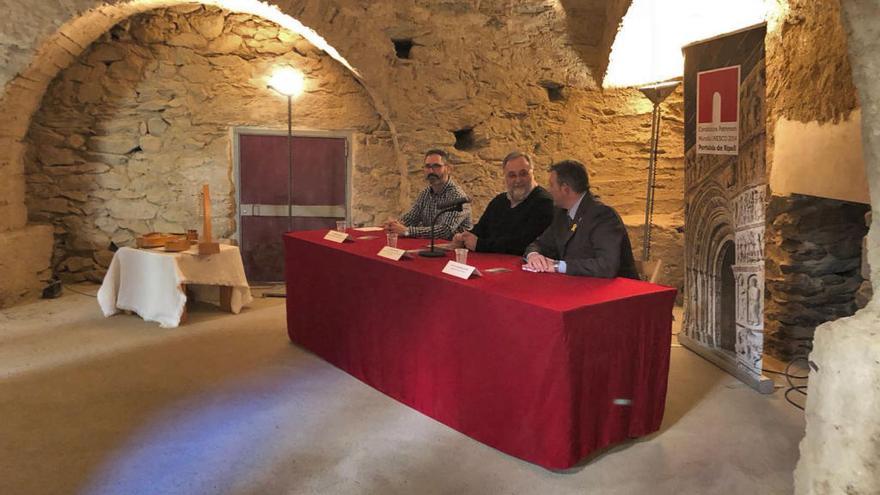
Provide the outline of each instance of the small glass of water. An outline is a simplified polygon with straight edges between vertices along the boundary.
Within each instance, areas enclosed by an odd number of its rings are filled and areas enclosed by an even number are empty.
[[[386,245],[390,247],[395,248],[397,247],[398,235],[397,233],[393,232],[386,232]]]
[[[340,232],[345,232],[347,228],[347,222],[344,220],[338,220],[340,221],[336,221],[336,230]]]
[[[456,248],[455,250],[456,262],[463,264],[467,264],[467,261],[468,249],[464,248]]]

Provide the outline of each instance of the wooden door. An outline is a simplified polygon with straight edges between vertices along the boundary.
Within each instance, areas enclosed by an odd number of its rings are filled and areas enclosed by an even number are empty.
[[[283,135],[248,134],[238,134],[239,206],[239,232],[240,246],[247,277],[251,282],[276,282],[284,279],[282,235],[288,231],[288,137]],[[292,142],[293,155],[292,194],[292,231],[334,228],[336,220],[347,218],[347,139],[336,137],[294,136]]]

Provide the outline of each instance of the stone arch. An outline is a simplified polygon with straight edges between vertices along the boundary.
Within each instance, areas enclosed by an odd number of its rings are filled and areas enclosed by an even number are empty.
[[[22,19],[27,32],[13,32],[12,42],[0,47],[0,54],[7,62],[0,70],[0,111],[5,116],[0,125],[0,259],[0,268],[9,280],[0,287],[0,307],[6,307],[36,296],[53,275],[49,264],[53,250],[53,228],[49,225],[28,222],[25,173],[26,133],[51,81],[96,39],[124,19],[149,10],[194,3],[215,6],[237,13],[250,13],[241,6],[250,6],[257,11],[251,14],[266,18],[265,13],[284,14],[304,27],[308,25],[317,29],[350,56],[354,56],[365,71],[354,71],[353,75],[372,101],[375,110],[384,124],[380,130],[392,150],[388,164],[395,169],[400,185],[396,194],[388,197],[399,204],[408,196],[409,179],[395,124],[390,118],[389,102],[381,97],[387,88],[381,72],[394,57],[392,45],[386,41],[381,33],[367,28],[357,9],[340,7],[344,0],[322,2],[292,1],[285,4],[282,10],[260,0],[201,0],[196,2],[184,0],[72,0],[59,5],[52,4],[48,11],[30,9],[26,3],[10,5],[9,16]],[[52,16],[52,23],[45,20],[46,15]]]
[[[720,184],[711,183],[704,186],[693,199],[691,204],[696,206],[689,206],[689,215],[698,220],[692,228],[694,232],[694,238],[703,240],[710,243],[710,247],[703,251],[711,256],[717,255],[718,243],[718,235],[733,235],[733,213],[730,209],[728,196],[726,191]],[[698,267],[703,270],[708,269],[711,265],[712,258],[703,257],[699,261]],[[696,255],[697,244],[693,244],[687,247],[690,251],[689,255]],[[723,232],[719,233],[718,228],[724,228]]]
[[[723,246],[734,238],[734,223],[727,192],[719,183],[711,182],[703,185],[688,207],[688,217],[696,219],[693,225],[689,227],[689,235],[701,241],[686,244],[686,258],[695,260],[694,266],[686,272],[685,289],[687,299],[686,308],[686,327],[705,345],[716,346],[718,339],[715,324],[721,286],[719,267],[719,260]],[[700,300],[708,303],[700,305],[695,303]]]
[[[566,21],[568,34],[572,47],[584,63],[589,67],[592,78],[597,87],[601,87],[607,71],[611,49],[624,15],[630,6],[632,0],[613,0],[609,1],[589,0],[560,0],[559,4],[566,13]],[[606,19],[600,27],[583,21],[590,18]]]
[[[175,8],[150,9],[111,27],[51,82],[26,138],[27,205],[30,221],[55,225],[56,238],[52,272],[66,282],[88,279],[100,281],[112,255],[108,244],[128,245],[138,234],[149,231],[181,231],[199,223],[193,195],[202,181],[211,184],[215,215],[214,232],[225,238],[238,234],[241,226],[236,215],[237,184],[234,165],[228,158],[234,144],[228,127],[280,128],[284,105],[276,105],[277,95],[266,88],[264,79],[278,63],[298,66],[312,82],[297,104],[295,122],[304,129],[347,129],[352,133],[350,143],[360,162],[393,164],[393,151],[386,127],[353,71],[275,23],[258,16],[193,5]],[[355,202],[356,221],[374,221],[375,214],[394,208],[392,197],[376,203]],[[358,183],[374,188],[374,176],[352,167],[352,177]],[[393,165],[381,167],[385,177],[394,173]]]
[[[23,156],[25,147],[22,141],[28,130],[33,115],[39,107],[50,82],[94,41],[113,26],[127,18],[149,10],[193,3],[216,6],[237,13],[247,13],[265,18],[297,32],[313,43],[323,43],[322,49],[348,69],[365,89],[390,134],[401,176],[401,199],[407,186],[406,164],[401,157],[397,131],[389,115],[388,107],[362,73],[355,68],[314,30],[287,12],[295,11],[312,24],[328,27],[332,24],[345,26],[347,36],[357,31],[355,20],[346,19],[336,10],[343,18],[325,20],[324,10],[335,8],[327,2],[318,9],[290,5],[283,11],[259,0],[134,0],[128,2],[110,3],[96,2],[94,7],[64,23],[40,44],[27,67],[6,83],[4,92],[0,98],[0,113],[8,117],[0,125],[0,208],[0,232],[24,228],[27,223],[27,211],[25,205],[25,185],[23,173]],[[369,47],[374,51],[381,52],[377,47]]]

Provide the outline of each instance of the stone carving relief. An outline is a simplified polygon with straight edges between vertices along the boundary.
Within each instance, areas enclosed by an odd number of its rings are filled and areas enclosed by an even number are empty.
[[[746,307],[747,321],[749,325],[757,325],[761,322],[762,306],[762,294],[757,283],[757,275],[753,274],[748,277],[746,293]]]
[[[736,231],[736,258],[738,264],[745,263],[753,263],[762,262],[764,258],[764,227],[760,226],[749,229]]]
[[[734,200],[734,218],[737,226],[748,226],[754,224],[763,224],[765,219],[765,203],[766,188],[762,186],[748,189],[737,196]]]
[[[756,330],[738,327],[737,338],[737,366],[747,371],[752,375],[757,376],[761,375],[763,352],[763,332]]]
[[[759,375],[762,366],[764,315],[764,263],[746,265],[738,265],[733,268],[736,282],[736,324],[737,330],[736,349],[737,365],[747,370],[754,375]]]

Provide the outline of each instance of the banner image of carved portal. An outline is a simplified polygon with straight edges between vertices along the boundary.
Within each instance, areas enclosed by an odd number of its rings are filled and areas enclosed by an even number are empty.
[[[698,72],[697,77],[697,154],[715,154],[734,155],[738,154],[739,135],[740,65]]]
[[[685,321],[679,339],[683,345],[728,371],[761,392],[772,393],[773,383],[762,374],[764,317],[765,254],[764,241],[767,186],[764,41],[766,27],[761,25],[685,47],[684,99],[685,103]]]

